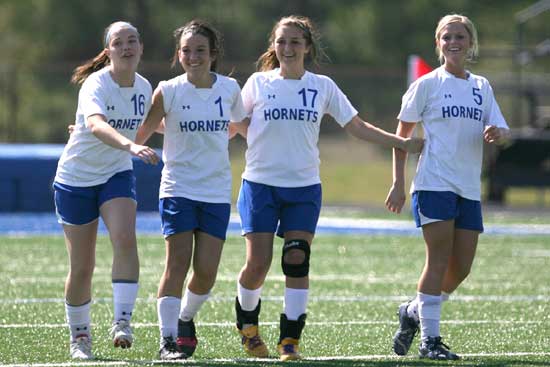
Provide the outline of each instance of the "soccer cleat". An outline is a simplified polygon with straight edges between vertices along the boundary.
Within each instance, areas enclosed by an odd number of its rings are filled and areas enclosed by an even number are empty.
[[[268,357],[269,353],[267,347],[261,338],[258,331],[258,325],[253,325],[238,331],[242,337],[241,341],[244,349],[247,354],[254,357],[260,358],[264,358]]]
[[[178,335],[176,341],[177,346],[179,351],[183,353],[188,357],[192,356],[195,350],[198,343],[195,326],[193,320],[188,321],[184,321],[180,319],[178,321]]]
[[[299,352],[299,341],[300,340],[288,337],[282,340],[277,346],[277,350],[280,356],[280,361],[286,361],[299,360],[302,358]]]
[[[85,336],[80,336],[70,343],[70,355],[72,359],[86,360],[90,360],[94,359],[92,352],[92,342],[89,336],[83,335]]]
[[[132,346],[133,340],[132,330],[128,321],[123,319],[113,322],[113,325],[110,331],[110,334],[113,340],[114,347],[129,348]]]
[[[182,360],[187,359],[187,355],[178,350],[178,347],[172,336],[167,337],[163,337],[160,342],[159,359],[164,360]]]
[[[421,341],[419,348],[419,358],[426,358],[434,360],[457,360],[461,358],[458,355],[450,351],[450,347],[442,343],[441,337],[429,337],[426,339]]]
[[[241,342],[246,353],[254,357],[260,358],[264,358],[268,357],[268,351],[267,347],[261,338],[259,334],[258,326],[259,322],[259,315],[261,308],[261,300],[259,300],[258,304],[254,310],[248,311],[243,310],[237,298],[236,297],[235,306],[236,316],[237,320],[236,325],[239,332],[242,338]]]
[[[300,360],[299,348],[298,346],[302,331],[305,325],[305,322],[307,315],[303,314],[299,316],[298,320],[288,320],[286,314],[282,313],[280,316],[280,333],[279,342],[277,346],[277,350],[280,356],[280,361]]]
[[[399,320],[399,327],[395,334],[393,338],[393,349],[396,354],[401,355],[406,355],[408,352],[416,334],[419,330],[419,323],[412,317],[408,316],[407,308],[410,303],[410,300],[400,305],[398,310]]]

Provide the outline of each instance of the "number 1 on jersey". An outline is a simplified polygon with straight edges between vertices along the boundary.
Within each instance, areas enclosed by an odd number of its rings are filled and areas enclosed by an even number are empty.
[[[219,105],[220,117],[223,117],[223,113],[222,100],[221,95],[219,98],[215,100],[215,104],[218,104]]]

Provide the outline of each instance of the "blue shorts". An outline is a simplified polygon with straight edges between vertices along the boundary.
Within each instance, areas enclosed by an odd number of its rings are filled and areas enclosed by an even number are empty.
[[[315,233],[316,228],[320,213],[322,197],[321,183],[305,187],[289,188],[276,187],[252,182],[243,179],[237,203],[238,210],[241,218],[242,235],[253,232],[264,232],[277,233],[278,237],[283,237],[286,231],[303,231]]]
[[[88,187],[77,187],[54,182],[53,186],[54,190],[54,197],[58,222],[62,224],[79,225],[87,224],[92,222],[98,218],[100,214],[99,209],[103,203],[114,198],[127,197],[136,200],[135,177],[132,170],[128,170],[114,174],[107,182],[102,184]]]
[[[220,239],[225,240],[230,216],[230,203],[210,203],[192,200],[181,197],[167,197],[159,199],[159,210],[161,218],[163,234],[165,238],[178,233],[189,231],[197,229]]]
[[[417,191],[412,194],[412,203],[411,203],[413,215],[417,227],[434,222],[454,219],[456,228],[469,230],[483,232],[483,222],[480,201],[470,200],[462,197],[453,192],[447,191]]]

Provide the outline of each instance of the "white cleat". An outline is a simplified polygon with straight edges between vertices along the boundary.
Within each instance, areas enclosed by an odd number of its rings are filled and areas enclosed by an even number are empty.
[[[86,360],[90,360],[94,359],[92,352],[92,342],[90,337],[86,336],[80,336],[70,343],[70,354],[72,359]]]
[[[132,347],[133,339],[132,329],[129,322],[125,320],[120,320],[115,322],[114,322],[112,327],[110,331],[110,334],[113,340],[114,347],[128,348]]]

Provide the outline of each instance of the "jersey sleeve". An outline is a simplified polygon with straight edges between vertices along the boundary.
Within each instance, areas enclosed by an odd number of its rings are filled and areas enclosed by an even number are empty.
[[[252,74],[248,79],[245,84],[243,88],[241,93],[243,105],[245,113],[245,117],[251,117],[253,110],[257,92],[256,82],[257,78],[257,74]]]
[[[146,93],[147,93],[145,97],[145,111],[144,116],[147,116],[151,108],[152,104],[152,87],[150,83],[145,79],[142,80],[144,80]]]
[[[167,115],[171,110],[172,106],[175,95],[175,89],[172,84],[168,81],[163,81],[159,82],[158,87],[160,90],[162,94],[163,100],[163,105],[164,111]]]
[[[233,89],[232,87],[233,94],[232,92],[233,102],[231,107],[230,116],[230,120],[234,122],[239,122],[246,118],[247,114],[245,110],[241,93],[241,89],[236,81],[232,81]]]
[[[423,82],[423,80],[418,80],[412,84],[402,98],[402,102],[400,111],[398,115],[398,119],[402,121],[409,122],[418,122],[423,119],[422,115],[426,105],[427,99],[426,86],[426,82]]]
[[[87,117],[98,114],[100,115],[107,116],[107,95],[106,86],[102,85],[98,79],[96,78],[89,77],[83,84],[79,92],[79,102],[84,120],[84,123],[87,127]]]
[[[488,102],[485,114],[484,125],[493,125],[500,128],[504,128],[508,129],[509,128],[502,114],[498,104],[494,96],[493,90],[489,84],[487,86],[488,91],[487,92]]]
[[[335,82],[328,78],[327,89],[327,94],[329,97],[327,101],[326,108],[326,113],[333,117],[339,125],[343,127],[352,120],[354,116],[358,115],[358,112],[353,106],[347,97],[336,84]]]

